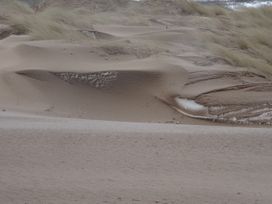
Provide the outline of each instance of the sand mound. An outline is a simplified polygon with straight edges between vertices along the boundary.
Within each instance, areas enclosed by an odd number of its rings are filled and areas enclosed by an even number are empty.
[[[165,98],[176,95],[178,90],[182,89],[184,82],[183,78],[186,76],[186,72],[179,67],[165,64],[160,66],[154,63],[153,66],[142,67],[137,70],[136,68],[128,70],[124,67],[120,70],[110,69],[97,72],[78,72],[64,71],[58,72],[39,70],[31,70],[17,71],[18,77],[31,83],[31,86],[39,87],[39,94],[42,94],[47,100],[47,104],[52,108],[43,108],[52,114],[68,115],[72,114],[80,117],[98,119],[128,121],[162,121],[160,122],[170,121],[175,117],[179,118],[180,116],[162,103],[156,97]],[[32,97],[27,100],[34,100],[35,97],[32,92]],[[37,98],[35,102],[44,103],[44,101],[39,102]],[[168,72],[163,70],[167,66]],[[176,81],[175,85],[172,81]],[[51,92],[54,88],[54,93]],[[31,93],[28,93],[30,98]],[[177,78],[179,81],[177,84]]]
[[[17,25],[26,25],[30,22],[37,22],[27,31],[40,31],[36,38],[31,32],[27,35],[14,35],[9,26],[0,26],[0,192],[0,204],[62,204],[116,203],[121,204],[187,204],[204,203],[215,204],[222,203],[249,204],[254,203],[271,204],[272,164],[272,150],[271,129],[267,128],[222,127],[222,125],[272,125],[272,77],[262,72],[243,67],[233,67],[225,58],[214,55],[204,47],[200,37],[202,33],[213,20],[202,17],[175,15],[168,15],[173,11],[176,15],[182,12],[176,3],[184,1],[155,0],[130,3],[136,5],[147,5],[141,14],[130,10],[99,13],[100,24],[96,21],[89,21],[89,15],[85,13],[80,17],[88,17],[87,22],[70,12],[84,10],[70,9],[64,10],[64,16],[56,10],[35,12],[28,7],[19,7],[23,13],[14,12],[19,21],[27,17],[28,21]],[[52,3],[86,3],[86,7],[92,2],[100,3],[105,1],[60,1]],[[49,22],[45,21],[44,14],[48,14]],[[77,39],[69,32],[76,32]],[[0,10],[8,11],[0,6]],[[0,19],[1,23],[9,23]]]
[[[99,24],[78,30],[87,37],[86,41],[75,42],[67,40],[35,40],[28,36],[6,35],[0,42],[0,58],[2,59],[0,67],[0,107],[4,110],[20,110],[44,115],[107,120],[153,122],[189,123],[200,124],[214,122],[257,125],[262,124],[270,125],[272,106],[271,79],[261,72],[231,66],[223,59],[210,53],[199,45],[199,30],[186,24],[182,25],[185,21],[180,15],[160,15],[160,23],[150,20],[148,26],[116,25]],[[169,1],[169,6],[180,8],[175,3],[180,1]],[[145,1],[138,4],[149,5],[152,1]],[[160,1],[156,1],[159,7],[164,4]],[[194,16],[189,22],[194,22]]]
[[[1,90],[1,108],[8,110],[22,110],[47,115],[85,118],[109,120],[133,121],[163,122],[176,120],[181,121],[182,115],[168,107],[157,98],[167,98],[177,94],[182,88],[186,80],[187,72],[181,67],[156,58],[151,56],[142,58],[141,49],[137,48],[137,55],[129,49],[127,53],[119,52],[105,52],[104,48],[108,45],[103,42],[101,47],[96,44],[94,46],[86,45],[70,44],[66,42],[58,41],[29,41],[29,38],[25,36],[11,36],[1,41],[0,46],[3,48],[0,54],[2,57],[7,56],[2,63],[0,78]]]

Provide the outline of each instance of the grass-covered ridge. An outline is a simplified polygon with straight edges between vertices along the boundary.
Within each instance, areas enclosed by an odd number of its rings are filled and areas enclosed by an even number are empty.
[[[197,3],[193,1],[189,0],[144,0],[140,3],[141,5],[140,12],[146,12],[154,14],[160,14],[181,15],[198,15],[211,16],[224,15],[227,11],[222,7],[214,5],[215,6],[209,6]]]
[[[104,23],[106,20],[109,24],[113,21],[118,22],[128,20],[133,23],[147,25],[146,19],[142,17],[142,13],[155,15],[156,13],[165,14],[165,12],[171,10],[178,15],[185,15],[189,14],[215,16],[216,15],[224,14],[224,9],[217,7],[208,8],[186,0],[165,0],[146,0],[135,7],[126,7],[129,0],[91,0],[87,1],[75,0],[77,1],[71,0],[68,4],[61,0],[54,1],[48,0],[33,0],[29,1],[15,0],[0,0],[0,19],[4,19],[6,23],[12,25],[15,29],[17,33],[25,33],[30,35],[36,39],[84,39],[85,36],[79,31],[82,29],[91,29],[93,22]],[[98,13],[105,10],[105,9],[111,12],[113,8],[119,10],[118,15],[101,15]],[[93,8],[104,8],[102,9],[95,9]],[[169,6],[165,8],[166,4]]]
[[[28,4],[14,0],[0,0],[0,16],[9,24],[14,27],[15,30],[20,33],[25,33],[30,35],[36,39],[80,39],[84,37],[84,36],[80,31],[81,28],[90,29],[92,25],[91,23],[90,16],[85,13],[79,11],[75,9],[70,9],[58,7],[47,7],[43,9],[38,11],[33,8],[31,8]]]
[[[183,16],[190,16],[195,19],[205,19],[206,24],[198,23],[190,25],[192,27],[201,28],[199,33],[204,40],[206,47],[227,61],[234,66],[250,67],[272,73],[272,7],[245,9],[237,11],[233,11],[217,6],[206,6],[187,0],[146,0],[136,3],[128,4],[128,0],[113,0],[109,1],[103,0],[71,0],[71,5],[61,7],[63,0],[34,0],[37,4],[33,7],[21,1],[15,0],[0,0],[0,21],[12,26],[16,32],[30,35],[35,39],[46,39],[87,40],[88,38],[81,30],[92,30],[92,25],[97,24],[149,25],[151,22],[148,20],[156,18],[159,20],[164,16]],[[107,13],[100,11],[94,11],[93,8],[100,6],[104,3],[109,7]],[[115,7],[119,12],[111,10]]]
[[[214,29],[206,35],[207,43],[206,42],[207,47],[212,49],[215,53],[220,55],[226,59],[229,63],[235,66],[250,67],[258,69],[264,71],[272,73],[272,7],[264,7],[262,8],[255,8],[245,9],[238,11],[230,11],[224,18],[220,19],[221,24],[220,28]]]
[[[99,20],[99,13],[109,9],[110,13],[120,5],[125,6],[128,0],[97,0],[83,1],[77,0],[75,1],[71,0],[68,4],[61,0],[54,1],[48,0],[34,0],[30,1],[14,0],[0,0],[0,20],[1,20],[10,25],[15,29],[16,33],[23,33],[28,34],[35,39],[56,39],[79,40],[84,40],[87,36],[80,31],[85,30],[92,30],[92,26],[94,22],[99,22],[110,21],[111,17],[107,15],[106,19],[102,19],[103,15]],[[122,17],[127,19],[127,15]]]

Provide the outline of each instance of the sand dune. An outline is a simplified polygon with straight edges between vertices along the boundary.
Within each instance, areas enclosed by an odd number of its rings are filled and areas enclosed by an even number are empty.
[[[129,120],[144,121],[171,121],[174,116],[179,117],[179,114],[170,109],[156,99],[157,96],[169,94],[174,94],[177,90],[182,88],[186,77],[186,72],[178,66],[169,64],[165,62],[159,63],[157,59],[131,59],[131,55],[125,56],[126,60],[119,62],[115,59],[107,61],[97,53],[99,49],[88,46],[71,45],[60,42],[34,42],[6,39],[1,45],[8,47],[8,55],[12,60],[7,59],[6,64],[3,61],[2,78],[2,83],[3,93],[11,96],[9,98],[5,96],[6,104],[2,103],[6,109],[13,108],[17,110],[21,107],[25,110],[37,112],[46,112],[46,114],[57,114],[73,117],[80,117],[96,119],[119,120],[125,121]],[[172,81],[180,80],[179,84],[172,84]],[[8,86],[9,90],[4,91]],[[38,107],[32,105],[35,103]],[[17,38],[13,36],[11,38]]]
[[[58,26],[65,24],[60,33],[75,33],[81,38],[62,38],[43,35],[39,38],[31,32],[18,32],[16,25],[8,26],[7,18],[0,19],[0,82],[0,204],[74,204],[78,203],[141,204],[196,204],[200,203],[219,204],[272,204],[272,198],[272,144],[270,127],[272,119],[272,83],[270,74],[250,68],[233,66],[228,60],[210,52],[205,45],[204,36],[214,23],[221,23],[202,16],[183,15],[201,9],[186,1],[183,9],[182,1],[145,1],[133,10],[118,9],[115,3],[126,3],[126,1],[113,1],[71,1],[73,7],[79,4],[86,6],[81,12],[90,7],[92,15],[95,10],[108,10],[89,17],[86,26],[71,26],[70,19],[77,25],[79,20],[69,13],[68,21],[64,22],[62,16],[58,20]],[[44,24],[41,30],[53,29],[56,18],[43,22],[43,17],[36,14],[44,9],[39,7],[34,11],[29,8],[21,12],[35,19],[34,29],[40,28],[39,23]],[[60,0],[51,3],[68,3]]]
[[[204,119],[210,121],[241,124],[270,124],[270,116],[272,96],[270,92],[271,82],[266,76],[259,72],[246,70],[242,68],[234,68],[221,59],[208,53],[200,47],[195,45],[196,29],[188,27],[176,27],[166,28],[160,25],[148,26],[117,26],[95,25],[94,30],[90,31],[94,36],[89,43],[69,43],[61,40],[33,41],[29,36],[7,36],[0,41],[0,56],[2,60],[0,69],[1,75],[1,107],[8,110],[27,111],[45,115],[121,121],[190,123],[202,124],[206,123],[196,119]],[[192,100],[208,108],[203,112],[194,112],[194,110],[186,109],[176,102],[176,97]],[[111,38],[102,36],[112,36]],[[98,39],[99,34],[102,38]]]

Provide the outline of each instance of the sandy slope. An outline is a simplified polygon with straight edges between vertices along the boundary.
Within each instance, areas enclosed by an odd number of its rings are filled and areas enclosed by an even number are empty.
[[[272,111],[271,98],[271,81],[260,73],[230,66],[223,60],[212,55],[202,48],[197,34],[198,30],[193,27],[175,25],[173,17],[171,26],[158,25],[140,26],[108,25],[95,25],[91,41],[83,43],[70,43],[63,41],[33,41],[29,36],[8,36],[0,41],[0,56],[1,60],[0,71],[0,108],[7,110],[27,111],[45,115],[121,121],[189,123],[205,123],[196,119],[202,119],[222,122],[242,124],[271,124]],[[201,105],[205,106],[205,111],[197,112],[193,109],[184,107],[182,103],[177,103],[177,98],[194,100]],[[170,18],[161,19],[166,22]],[[179,22],[179,18],[175,20]]]
[[[37,112],[41,114],[46,114],[109,120],[134,121],[163,122],[176,120],[180,121],[184,117],[156,98],[176,94],[184,85],[187,73],[182,67],[162,58],[153,54],[159,53],[160,49],[147,47],[137,37],[140,33],[142,38],[153,29],[158,31],[158,27],[133,27],[123,28],[123,33],[130,37],[130,41],[121,39],[113,32],[117,28],[109,26],[108,34],[116,36],[116,40],[93,42],[84,45],[72,44],[60,41],[32,41],[26,36],[11,36],[2,40],[0,44],[1,48],[0,55],[2,61],[0,69],[1,99],[1,107],[4,109]],[[100,76],[88,78],[92,73]],[[109,77],[102,77],[105,73],[109,73]],[[61,74],[65,74],[68,78],[63,78]],[[99,26],[100,30],[104,30],[103,26]],[[111,74],[118,74],[113,78]],[[82,78],[78,78],[79,73]],[[160,30],[165,29],[161,26]]]
[[[239,67],[230,66],[223,59],[213,55],[203,48],[200,35],[202,31],[202,17],[161,15],[145,17],[150,20],[144,25],[94,25],[92,31],[86,31],[90,38],[88,42],[70,42],[58,40],[34,40],[27,36],[13,35],[8,26],[0,26],[0,198],[0,203],[15,204],[126,203],[136,203],[179,204],[183,203],[236,204],[270,204],[272,200],[272,150],[271,129],[211,126],[216,122],[253,125],[271,125],[272,113],[272,84],[270,79],[260,72]]]
[[[272,156],[271,129],[213,127],[184,125],[172,125],[110,122],[40,117],[14,113],[2,113],[0,117],[0,170],[1,174],[0,197],[1,203],[10,204],[24,203],[33,204],[50,203],[54,204],[87,203],[161,203],[169,204],[192,203],[224,203],[233,204],[244,203],[253,204],[257,203],[268,204],[272,203],[272,179],[271,175],[272,167]]]

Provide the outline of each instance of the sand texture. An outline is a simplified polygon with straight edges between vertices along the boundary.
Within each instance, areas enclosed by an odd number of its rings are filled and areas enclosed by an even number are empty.
[[[192,203],[208,203],[212,204],[225,203],[232,204],[255,203],[270,204],[272,200],[271,194],[272,184],[271,172],[272,168],[272,146],[270,129],[240,128],[182,125],[95,121],[31,116],[14,113],[3,113],[0,119],[0,156],[0,170],[1,174],[0,195],[1,203],[9,204],[26,203],[82,204],[97,203],[138,203],[142,204],[161,203],[169,204]]]
[[[93,36],[99,36],[103,39],[85,43],[70,43],[58,40],[34,41],[28,36],[19,36],[11,35],[0,40],[0,56],[1,60],[0,71],[0,88],[1,108],[7,110],[25,111],[45,115],[117,121],[191,123],[199,124],[206,123],[197,119],[219,122],[239,124],[270,125],[272,108],[271,99],[271,81],[260,73],[230,66],[221,59],[208,53],[205,49],[195,45],[196,29],[183,26],[171,28],[157,25],[149,26],[114,26],[96,25],[93,32]],[[177,103],[177,99],[190,100],[206,108],[202,111],[198,111],[188,105],[185,110],[182,103]]]
[[[163,14],[154,16],[145,14],[145,23],[132,23],[133,17],[129,16],[120,23],[119,14],[112,11],[98,15],[115,23],[96,22],[91,28],[79,30],[89,40],[38,40],[29,35],[20,35],[0,20],[0,82],[0,204],[131,204],[268,204],[272,204],[272,132],[269,127],[272,123],[272,81],[270,75],[254,69],[234,66],[222,58],[208,51],[201,35],[205,27],[202,22],[208,23],[204,17]]]

